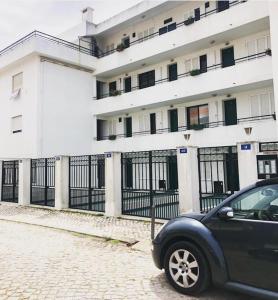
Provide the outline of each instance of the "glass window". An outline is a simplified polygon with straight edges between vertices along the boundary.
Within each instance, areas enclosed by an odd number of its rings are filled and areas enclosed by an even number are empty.
[[[235,218],[240,219],[247,219],[269,221],[278,221],[278,184],[274,184],[276,185],[271,185],[262,187],[258,187],[251,190],[241,195],[231,202],[231,206],[233,209]]]
[[[198,107],[193,107],[189,108],[189,119],[190,125],[197,125],[199,122],[198,111]]]
[[[22,132],[22,115],[20,115],[18,116],[12,117],[11,120],[12,133],[17,133]]]
[[[188,125],[189,129],[192,125],[204,125],[209,123],[209,116],[208,105],[206,104],[204,105],[196,106],[187,108],[188,121]]]
[[[208,112],[208,105],[203,105],[205,106],[200,106],[199,109],[199,122],[200,124],[204,124],[208,123],[209,119]]]
[[[14,92],[20,89],[21,87],[22,89],[23,79],[23,73],[21,73],[23,72],[19,73],[13,76],[12,79],[12,91]]]

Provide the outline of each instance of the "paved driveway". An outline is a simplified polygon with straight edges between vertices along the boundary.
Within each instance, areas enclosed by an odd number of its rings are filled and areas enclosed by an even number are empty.
[[[154,267],[150,255],[143,252],[133,250],[122,244],[115,242],[107,242],[86,236],[53,229],[7,221],[0,221],[0,299],[107,299],[161,299],[165,300],[184,299],[195,299],[177,294],[167,283],[162,272]],[[233,300],[246,300],[247,297],[219,290],[213,289],[199,299]]]

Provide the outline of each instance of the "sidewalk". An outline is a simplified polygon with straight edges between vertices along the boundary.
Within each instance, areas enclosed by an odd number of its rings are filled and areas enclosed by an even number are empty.
[[[60,211],[48,208],[34,207],[19,206],[15,204],[0,202],[0,220],[5,220],[25,223],[28,224],[37,225],[85,234],[108,239],[118,240],[132,245],[140,242],[139,244],[145,245],[149,244],[151,232],[151,224],[147,221],[140,221],[121,218],[107,217],[84,212]],[[161,225],[156,223],[156,232]]]

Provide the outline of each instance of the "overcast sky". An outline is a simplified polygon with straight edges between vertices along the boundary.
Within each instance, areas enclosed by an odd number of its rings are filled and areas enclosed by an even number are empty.
[[[0,49],[12,43],[21,37],[36,29],[49,34],[56,35],[81,22],[81,10],[85,7],[90,6],[94,8],[94,23],[98,23],[107,18],[116,14],[121,11],[138,3],[142,0],[89,0],[91,1],[61,0],[0,0]]]

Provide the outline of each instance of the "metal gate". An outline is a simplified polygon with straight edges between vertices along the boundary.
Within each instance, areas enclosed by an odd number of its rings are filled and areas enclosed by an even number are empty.
[[[159,151],[154,151],[136,152],[122,153],[122,214],[146,217],[150,217],[150,213],[152,205],[155,204],[155,217],[163,219],[171,219],[179,214],[178,174],[177,171],[177,159],[176,150],[163,150]]]
[[[18,161],[3,161],[2,170],[2,193],[1,197],[2,201],[8,202],[12,202],[17,203],[18,201]]]
[[[46,206],[50,206],[55,207],[55,158],[43,158],[41,159],[32,159],[31,162],[31,201],[30,199],[31,204]]]
[[[71,208],[103,212],[105,211],[105,155],[88,155],[86,156],[76,156],[70,157],[69,166],[69,207]]]
[[[199,176],[200,202],[200,208],[202,212],[207,212],[222,202],[228,196],[239,190],[239,182],[238,163],[237,146],[229,146],[225,147],[198,148]]]

